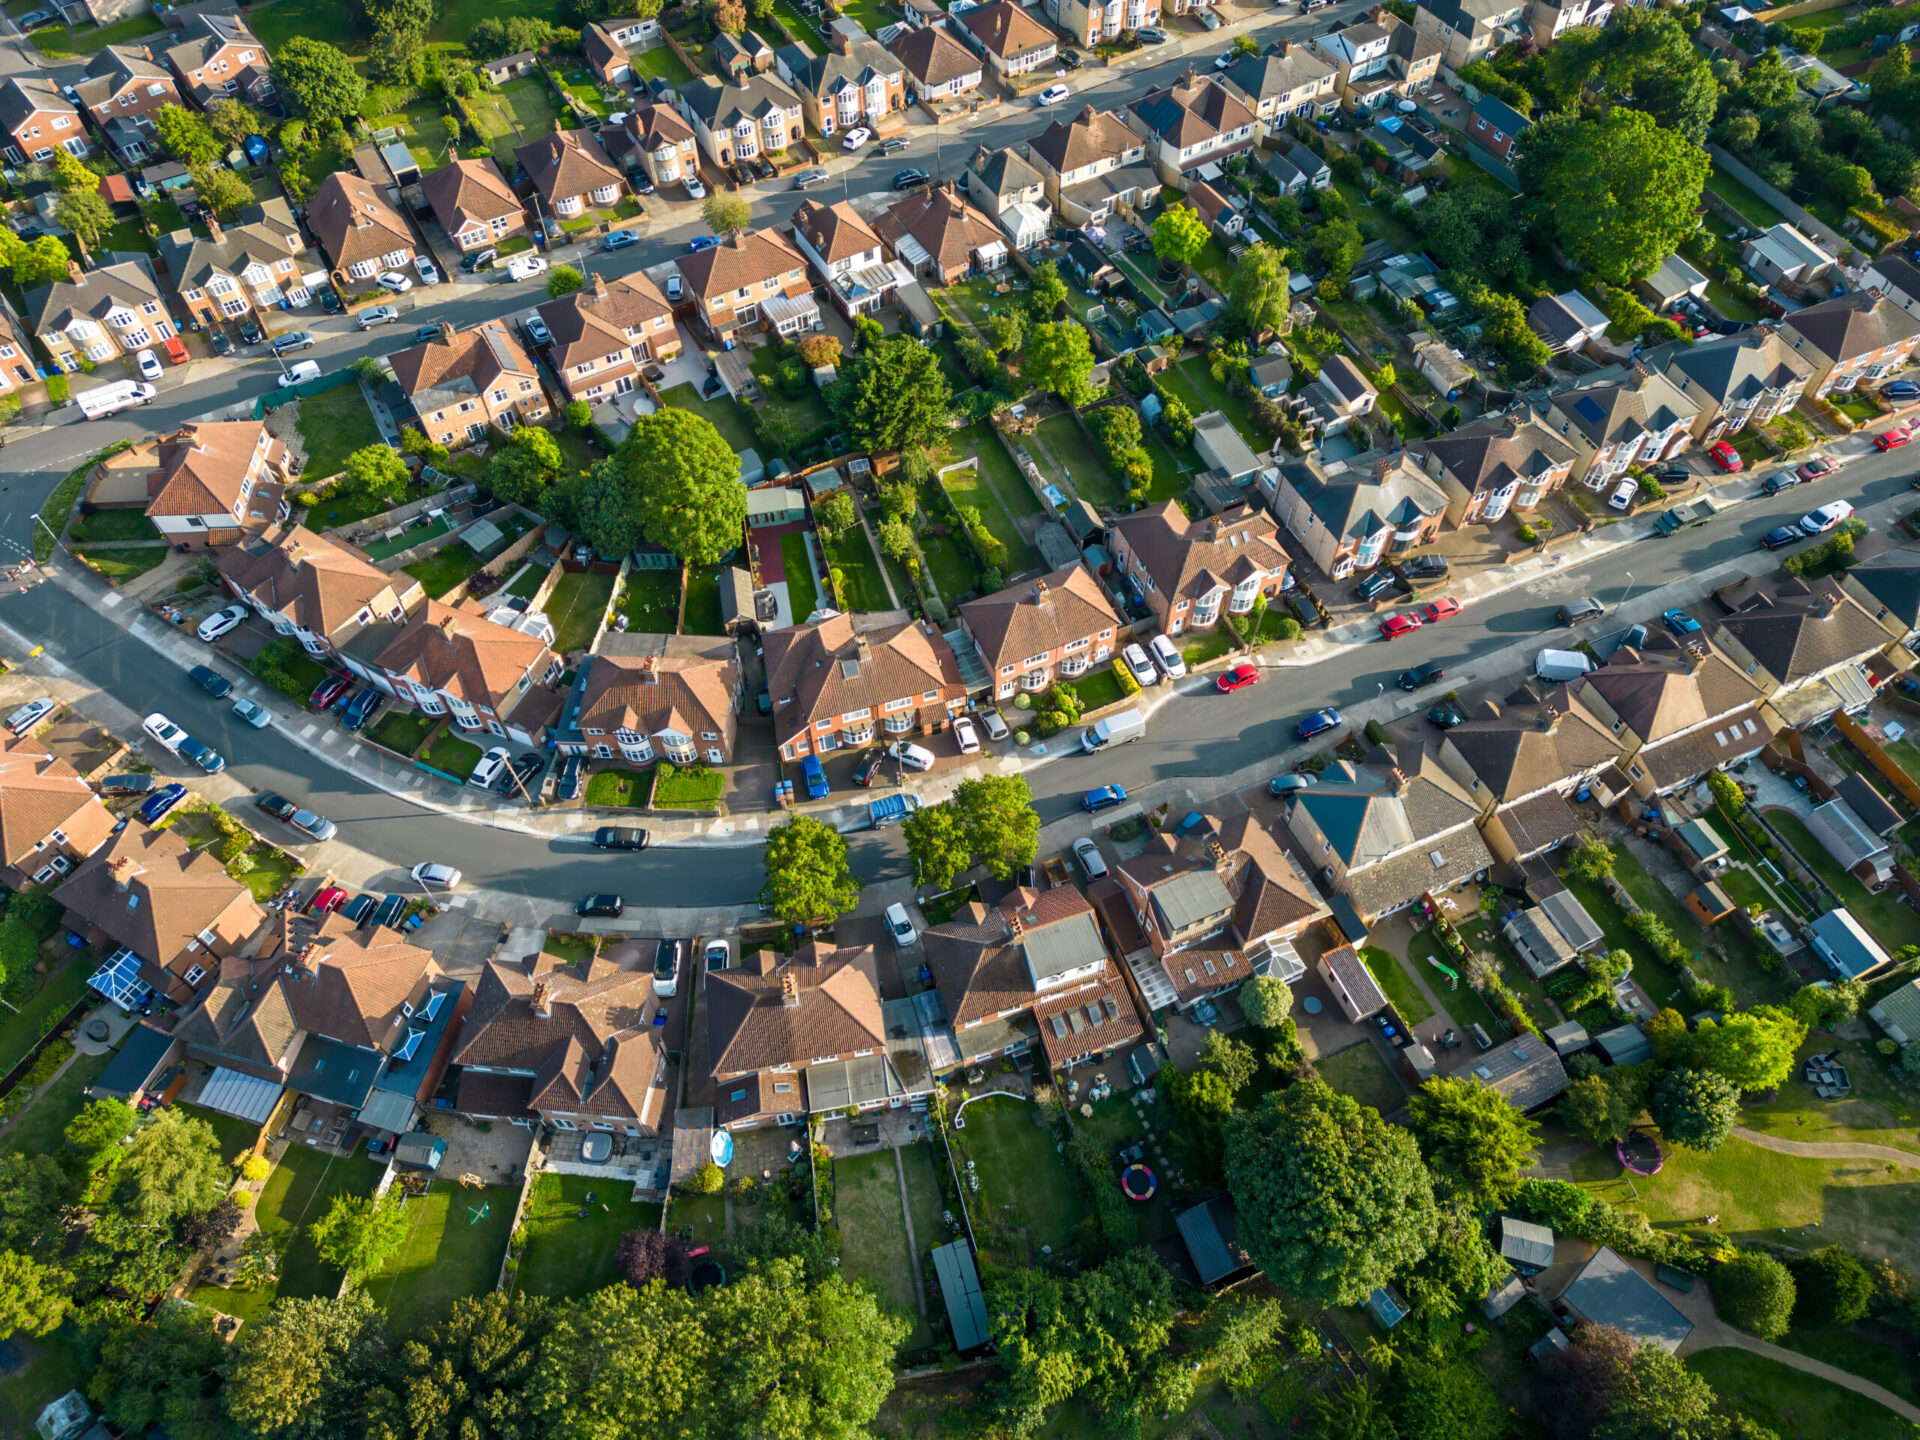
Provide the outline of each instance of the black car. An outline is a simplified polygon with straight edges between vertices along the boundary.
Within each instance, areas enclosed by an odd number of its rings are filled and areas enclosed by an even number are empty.
[[[343,905],[338,912],[356,927],[365,925],[368,919],[377,908],[380,902],[374,895],[364,894],[355,897]]]
[[[624,906],[622,898],[616,894],[594,894],[583,897],[576,906],[576,912],[579,917],[610,918],[618,918],[623,914]]]
[[[1760,539],[1761,547],[1768,550],[1774,550],[1794,543],[1806,537],[1796,523],[1773,528]]]
[[[498,258],[498,250],[492,246],[468,253],[463,257],[460,263],[462,270],[469,273],[476,272]]]
[[[876,153],[883,155],[893,154],[905,149],[910,143],[906,137],[891,137],[881,142],[876,148]]]
[[[578,798],[580,793],[583,767],[583,758],[578,755],[570,755],[564,760],[559,771],[556,788],[556,799],[567,801]]]
[[[255,320],[250,317],[243,319],[240,323],[240,330],[241,340],[243,344],[250,346],[259,344],[265,337],[264,331]]]
[[[1370,575],[1357,586],[1354,593],[1357,599],[1370,602],[1395,586],[1397,580],[1391,572],[1380,570]]]
[[[1780,493],[1801,483],[1801,477],[1793,470],[1782,470],[1768,477],[1762,482],[1763,493],[1770,496]]]
[[[344,309],[343,304],[336,292],[331,287],[323,287],[315,292],[315,296],[324,311],[329,314],[338,314]]]
[[[880,774],[884,763],[884,752],[876,751],[863,758],[853,774],[853,785],[864,788],[872,786]]]
[[[893,177],[892,186],[895,190],[904,190],[928,183],[930,176],[926,170],[910,167],[899,172]]]
[[[1422,688],[1442,678],[1445,673],[1444,667],[1437,663],[1430,662],[1401,672],[1397,679],[1397,684],[1402,690],[1410,692]]]
[[[1649,472],[1654,479],[1664,483],[1684,482],[1692,478],[1694,473],[1686,466],[1674,464],[1666,464],[1650,468]]]
[[[1063,48],[1058,55],[1059,60],[1067,70],[1076,70],[1082,67],[1085,62],[1083,57],[1077,52],[1071,49]]]
[[[406,907],[407,897],[401,894],[388,894],[378,905],[368,923],[372,926],[386,926],[397,929]]]
[[[343,727],[349,730],[359,730],[364,726],[382,699],[381,691],[371,687],[356,694],[342,707],[340,720]]]
[[[154,776],[147,774],[131,773],[106,777],[99,782],[97,788],[101,795],[144,795],[150,793],[157,783]]]
[[[598,849],[639,851],[647,848],[649,837],[647,831],[641,828],[605,826],[597,828],[593,835],[593,843]]]
[[[1403,563],[1400,568],[1404,577],[1410,580],[1419,580],[1445,578],[1449,573],[1450,563],[1446,557],[1430,555],[1412,557]]]
[[[423,325],[416,328],[414,335],[414,342],[419,343],[428,342],[440,336],[441,332],[439,325]]]
[[[214,357],[222,357],[228,355],[233,350],[233,342],[222,330],[211,330],[209,334],[209,343]]]
[[[254,804],[276,819],[287,820],[298,811],[299,807],[293,802],[275,792],[263,791],[254,797]]]
[[[541,788],[536,779],[544,769],[546,761],[542,755],[530,753],[515,758],[502,772],[495,786],[502,795],[521,796],[537,803]]]
[[[232,691],[232,684],[228,679],[209,667],[202,665],[194,665],[188,672],[190,678],[211,696],[215,698],[223,698]]]
[[[1427,713],[1427,717],[1431,723],[1444,730],[1449,730],[1465,722],[1466,716],[1453,702],[1442,702],[1441,704],[1431,707]]]

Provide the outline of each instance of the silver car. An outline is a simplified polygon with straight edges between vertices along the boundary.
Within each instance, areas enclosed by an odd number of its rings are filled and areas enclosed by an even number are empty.
[[[1095,842],[1090,837],[1083,837],[1073,842],[1071,850],[1086,879],[1090,883],[1107,876],[1110,871]]]

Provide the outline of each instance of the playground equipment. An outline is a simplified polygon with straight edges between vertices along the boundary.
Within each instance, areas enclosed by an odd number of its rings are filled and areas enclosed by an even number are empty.
[[[1657,1174],[1663,1168],[1664,1156],[1657,1139],[1643,1130],[1635,1129],[1616,1143],[1616,1156],[1629,1173],[1645,1177]]]
[[[1157,1182],[1151,1169],[1143,1164],[1136,1163],[1126,1167],[1120,1178],[1121,1189],[1134,1202],[1143,1202],[1152,1198],[1157,1188]]]

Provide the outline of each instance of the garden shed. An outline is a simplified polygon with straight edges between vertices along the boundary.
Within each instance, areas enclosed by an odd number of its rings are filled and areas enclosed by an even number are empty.
[[[1597,1325],[1614,1326],[1639,1341],[1650,1341],[1672,1354],[1693,1331],[1693,1323],[1657,1290],[1655,1285],[1609,1247],[1603,1246],[1583,1265],[1559,1297],[1561,1305],[1578,1318]]]
[[[1637,1064],[1652,1057],[1652,1045],[1638,1025],[1626,1024],[1600,1033],[1594,1037],[1594,1043],[1613,1065]]]
[[[989,1338],[985,1303],[972,1251],[965,1240],[956,1240],[931,1251],[936,1275],[946,1308],[956,1351],[963,1355],[986,1346]]]
[[[1176,1224],[1189,1258],[1204,1288],[1212,1288],[1230,1283],[1253,1273],[1256,1268],[1238,1245],[1235,1236],[1235,1218],[1230,1202],[1210,1199],[1181,1212],[1176,1218]]]

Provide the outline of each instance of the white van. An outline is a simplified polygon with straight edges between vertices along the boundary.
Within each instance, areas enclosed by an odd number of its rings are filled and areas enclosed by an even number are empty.
[[[1584,654],[1572,651],[1553,649],[1543,649],[1536,658],[1535,673],[1538,678],[1551,682],[1564,682],[1579,678],[1594,668],[1593,662]]]
[[[1126,709],[1104,717],[1081,733],[1080,742],[1082,753],[1092,753],[1111,744],[1126,743],[1138,740],[1145,735],[1145,719],[1137,709]]]
[[[158,392],[153,385],[124,379],[74,394],[74,400],[87,419],[98,418],[153,401]]]
[[[318,379],[322,373],[318,362],[311,360],[298,361],[289,368],[287,372],[280,376],[277,383],[282,388],[290,388],[304,382]]]

